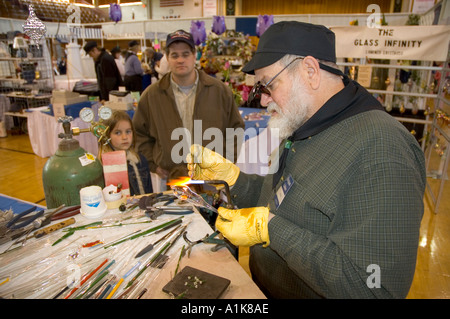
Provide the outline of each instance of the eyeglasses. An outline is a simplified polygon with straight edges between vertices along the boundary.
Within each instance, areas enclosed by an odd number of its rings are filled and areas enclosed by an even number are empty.
[[[262,94],[271,95],[271,93],[268,87],[275,79],[276,78],[295,61],[299,59],[303,59],[305,57],[297,57],[290,62],[280,71],[265,84],[264,84],[259,81],[255,84],[249,93],[247,104],[251,104],[255,99],[258,100],[260,99]]]

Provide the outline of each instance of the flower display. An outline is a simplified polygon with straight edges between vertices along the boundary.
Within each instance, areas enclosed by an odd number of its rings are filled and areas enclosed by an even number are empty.
[[[220,36],[212,32],[208,35],[204,45],[201,49],[202,55],[200,58],[200,67],[207,73],[221,79],[233,92],[236,104],[240,105],[247,100],[249,88],[241,83],[244,79],[244,75],[239,68],[249,62],[253,54],[254,49],[249,37],[240,32],[232,30],[227,30]]]

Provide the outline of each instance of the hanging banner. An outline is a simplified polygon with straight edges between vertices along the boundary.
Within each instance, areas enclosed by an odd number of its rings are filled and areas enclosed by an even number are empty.
[[[339,58],[359,58],[382,59],[416,60],[435,61],[445,61],[447,56],[448,47],[450,38],[450,26],[446,25],[437,25],[435,26],[384,26],[371,28],[364,26],[334,27],[329,28],[336,34],[336,56]]]
[[[217,13],[217,0],[203,0],[203,17],[212,17],[216,15]]]

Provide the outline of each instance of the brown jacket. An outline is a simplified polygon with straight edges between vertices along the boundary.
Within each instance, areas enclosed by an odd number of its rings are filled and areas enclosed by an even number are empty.
[[[132,121],[136,131],[136,149],[147,158],[151,172],[155,172],[158,166],[170,172],[170,178],[175,178],[181,176],[187,176],[186,162],[178,163],[173,162],[172,149],[181,159],[181,141],[184,139],[177,134],[172,135],[175,129],[183,127],[182,121],[177,108],[174,95],[170,83],[170,72],[156,83],[147,88],[142,95]],[[201,120],[201,144],[205,146],[214,142],[215,136],[211,137],[203,134],[209,128],[217,128],[221,130],[225,140],[226,128],[240,128],[244,129],[244,122],[234,101],[230,88],[220,81],[199,70],[199,78],[194,109],[193,120]],[[237,157],[237,152],[240,148],[242,140],[234,143],[234,162]],[[185,140],[183,151],[185,155],[191,142]],[[224,139],[223,144],[223,150],[214,150],[224,155],[226,144]],[[197,143],[200,136],[195,136]]]

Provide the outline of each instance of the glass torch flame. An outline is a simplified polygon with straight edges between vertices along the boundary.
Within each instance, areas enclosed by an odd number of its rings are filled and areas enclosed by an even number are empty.
[[[173,186],[183,186],[190,183],[191,179],[188,177],[180,177],[176,179],[172,179],[166,183],[168,184],[166,185]]]

